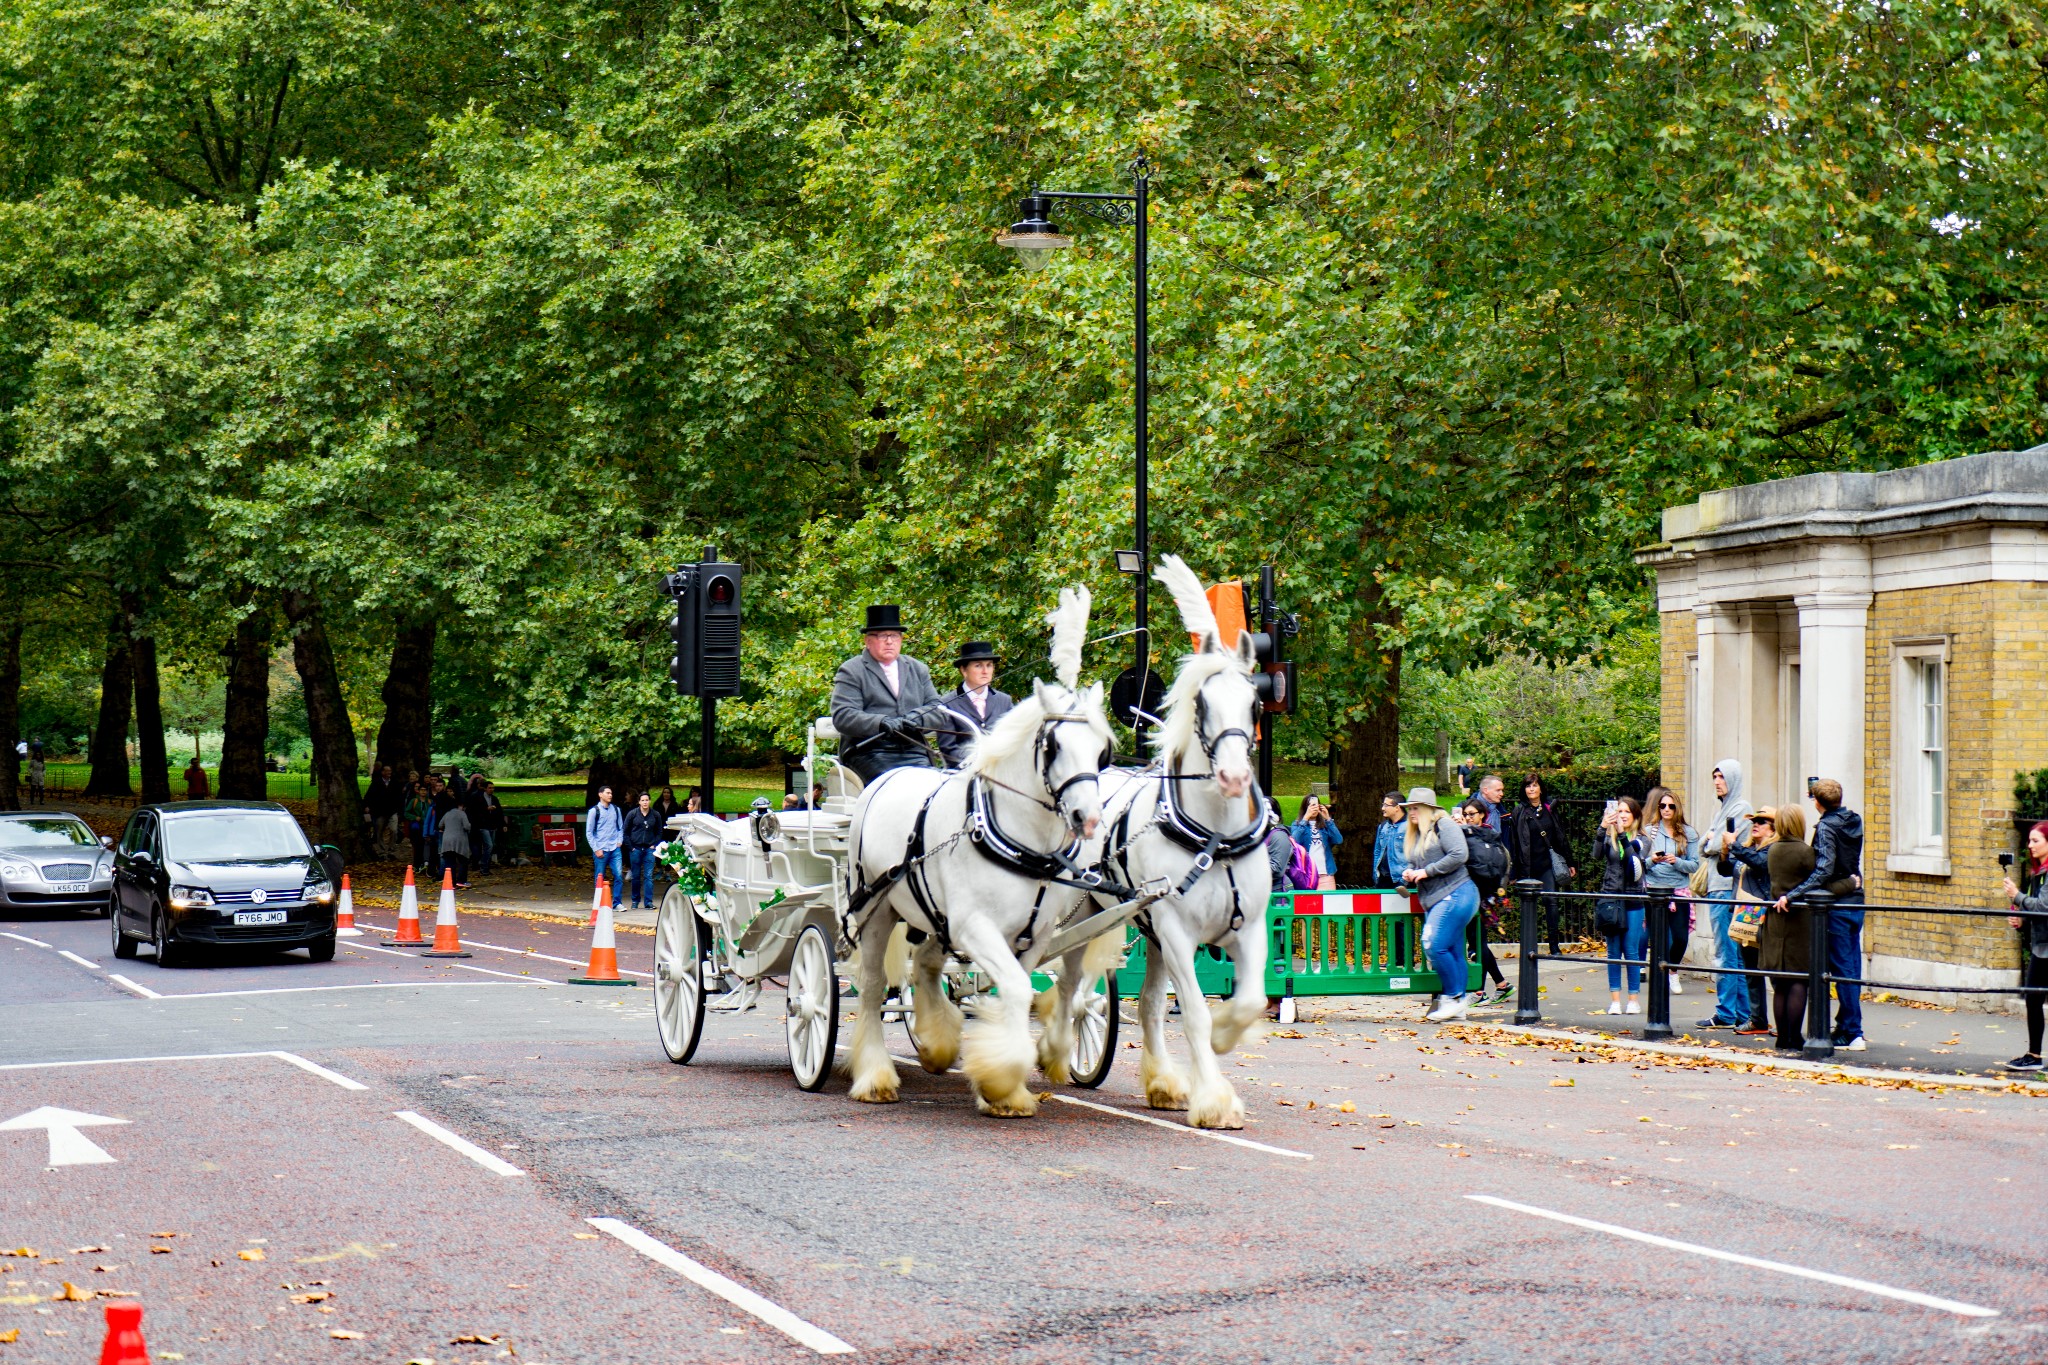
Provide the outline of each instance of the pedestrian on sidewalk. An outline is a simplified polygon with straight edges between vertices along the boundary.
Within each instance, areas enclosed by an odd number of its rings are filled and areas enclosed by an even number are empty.
[[[423,782],[416,780],[411,783],[410,794],[403,807],[402,813],[405,830],[411,846],[411,866],[418,868],[424,865],[424,831],[430,808],[426,787]]]
[[[1757,967],[1764,971],[1806,973],[1810,968],[1810,912],[1803,902],[1781,902],[1781,898],[1812,871],[1815,859],[1813,848],[1805,841],[1805,817],[1796,805],[1759,809],[1752,818],[1750,839],[1730,852],[1742,875],[1737,894],[1771,905],[1759,928],[1755,951]],[[1787,1052],[1802,1050],[1809,983],[1803,978],[1769,978],[1777,1016],[1776,1047]],[[1751,978],[1751,995],[1761,1003],[1765,978]],[[1770,1031],[1751,1026],[1739,1032],[1759,1035]]]
[[[1712,825],[1702,839],[1700,856],[1712,859],[1708,881],[1709,915],[1714,942],[1714,964],[1721,969],[1715,980],[1716,1006],[1711,1016],[1698,1022],[1697,1027],[1703,1030],[1739,1028],[1751,1018],[1749,993],[1745,978],[1738,973],[1743,964],[1739,948],[1728,933],[1734,905],[1734,877],[1730,851],[1748,835],[1754,809],[1745,798],[1742,765],[1730,757],[1716,764],[1711,781],[1719,802]]]
[[[1479,936],[1482,968],[1487,979],[1494,983],[1495,993],[1490,1001],[1480,997],[1474,1004],[1500,1004],[1513,993],[1492,949],[1488,929],[1498,908],[1500,888],[1509,863],[1505,845],[1499,833],[1487,824],[1487,811],[1477,797],[1467,800],[1457,811],[1468,846],[1467,870],[1479,892],[1478,918],[1482,927]]]
[[[439,848],[444,865],[452,874],[456,889],[469,889],[468,864],[473,845],[471,820],[467,812],[461,805],[454,805],[440,819]]]
[[[493,822],[494,813],[502,810],[490,792],[490,784],[479,776],[472,776],[462,805],[470,821],[475,876],[483,876],[489,873],[495,846]]]
[[[430,774],[428,781],[428,803],[422,826],[422,835],[427,857],[426,871],[431,879],[439,880],[444,864],[441,848],[441,830],[447,815],[459,806],[439,776]]]
[[[690,814],[701,813],[703,809],[702,795],[700,789],[692,787],[687,794],[684,805],[685,812]]]
[[[1485,825],[1505,838],[1507,809],[1505,803],[1505,788],[1503,780],[1497,774],[1487,774],[1479,779],[1476,796],[1485,814]]]
[[[1607,975],[1611,996],[1608,1015],[1640,1014],[1639,994],[1644,948],[1644,907],[1635,897],[1642,896],[1646,866],[1640,829],[1641,805],[1630,795],[1608,802],[1595,843],[1595,856],[1601,867],[1600,893],[1603,898],[1595,901],[1595,916],[1607,943]],[[1628,989],[1625,1009],[1622,997],[1624,961]]]
[[[188,800],[204,800],[210,796],[210,785],[208,776],[199,756],[195,754],[191,762],[183,773]]]
[[[2019,930],[2023,954],[2022,986],[2028,1033],[2027,1051],[2006,1064],[2009,1071],[2038,1072],[2043,1070],[2044,1003],[2048,1003],[2048,821],[2036,823],[2029,832],[2019,886],[2008,875],[2003,886],[2015,912],[2008,924]]]
[[[1670,896],[1664,957],[1670,965],[1669,991],[1674,997],[1684,994],[1677,965],[1683,962],[1690,937],[1691,913],[1689,882],[1699,865],[1697,832],[1686,822],[1682,799],[1674,790],[1659,786],[1651,789],[1645,803],[1645,850],[1647,858],[1645,885],[1646,892],[1666,891]]]
[[[1330,890],[1336,887],[1335,847],[1344,839],[1328,808],[1312,793],[1305,800],[1301,817],[1291,827],[1290,836],[1296,844],[1307,850],[1310,865],[1318,877],[1317,890]]]
[[[1461,1017],[1467,1012],[1468,965],[1465,950],[1465,934],[1478,908],[1478,892],[1465,867],[1469,854],[1462,828],[1438,806],[1434,789],[1418,787],[1411,789],[1403,805],[1409,817],[1403,852],[1408,864],[1402,879],[1416,890],[1426,913],[1421,940],[1431,967],[1438,972],[1442,989],[1439,1004],[1426,1015],[1433,1023]]]
[[[1511,880],[1538,880],[1544,892],[1556,892],[1575,875],[1574,862],[1561,820],[1539,774],[1529,773],[1523,787],[1524,799],[1505,818],[1504,838],[1509,851]],[[1554,895],[1545,896],[1543,902],[1551,954],[1560,955],[1560,904]]]
[[[1388,792],[1383,797],[1381,821],[1375,831],[1374,858],[1370,884],[1375,887],[1393,887],[1401,884],[1406,867],[1405,852],[1406,814],[1401,804],[1402,798],[1398,792]]]
[[[1272,824],[1266,841],[1272,887],[1275,893],[1292,886],[1288,873],[1294,857],[1294,844],[1274,802],[1269,798],[1267,803]]]
[[[672,786],[666,785],[662,788],[660,796],[653,802],[653,807],[665,825],[667,820],[680,812],[681,806],[677,800]]]
[[[599,788],[597,802],[586,812],[586,838],[593,852],[593,880],[603,880],[610,876],[613,906],[620,906],[623,875],[622,850],[624,831],[623,814],[614,803],[612,788],[608,785]]]
[[[664,840],[663,822],[649,794],[642,792],[634,809],[626,813],[623,824],[623,845],[632,877],[634,904],[639,908],[648,909],[653,907],[652,890],[655,846]]]
[[[1866,1049],[1861,1008],[1863,966],[1860,938],[1865,913],[1860,863],[1863,838],[1861,815],[1843,806],[1844,792],[1838,780],[1823,777],[1810,784],[1809,793],[1820,815],[1813,837],[1815,865],[1810,874],[1780,899],[1780,905],[1815,890],[1825,890],[1835,897],[1828,924],[1828,972],[1835,980],[1837,1007],[1832,1039],[1836,1047],[1857,1052]]]
[[[28,767],[30,801],[32,805],[42,805],[45,799],[46,767],[45,755],[41,742],[31,745]]]

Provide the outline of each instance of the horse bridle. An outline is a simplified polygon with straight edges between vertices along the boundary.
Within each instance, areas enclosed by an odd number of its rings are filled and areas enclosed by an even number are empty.
[[[1195,736],[1198,745],[1213,769],[1216,761],[1215,756],[1216,750],[1224,741],[1233,736],[1242,738],[1250,749],[1254,744],[1253,736],[1244,728],[1234,726],[1224,730],[1213,736],[1207,734],[1208,707],[1205,692],[1205,688],[1197,688],[1195,698],[1196,719]]]

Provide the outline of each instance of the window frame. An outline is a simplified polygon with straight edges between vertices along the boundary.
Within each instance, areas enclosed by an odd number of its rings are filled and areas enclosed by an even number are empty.
[[[1948,834],[1954,819],[1950,791],[1952,784],[1951,724],[1952,656],[1950,636],[1894,640],[1891,644],[1891,768],[1892,824],[1886,863],[1888,871],[1947,877],[1952,873]],[[1924,775],[1927,697],[1924,680],[1930,664],[1939,668],[1939,745],[1931,751],[1940,755],[1939,784],[1929,785]],[[1940,833],[1929,833],[1930,806],[1939,810]]]

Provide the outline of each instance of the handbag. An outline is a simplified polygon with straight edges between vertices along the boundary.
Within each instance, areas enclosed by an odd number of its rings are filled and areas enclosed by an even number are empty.
[[[1729,926],[1729,938],[1743,947],[1755,946],[1760,925],[1769,905],[1743,889],[1738,888]]]
[[[1707,861],[1703,858],[1688,879],[1689,889],[1693,897],[1703,899],[1709,897],[1711,869]]]
[[[1549,853],[1554,884],[1560,888],[1570,880],[1570,871],[1569,866],[1562,855],[1553,849]]]

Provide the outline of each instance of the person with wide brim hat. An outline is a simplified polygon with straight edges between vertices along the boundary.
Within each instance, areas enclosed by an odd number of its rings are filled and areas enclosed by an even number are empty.
[[[961,720],[954,723],[955,729],[966,733],[940,733],[937,738],[940,748],[950,766],[961,766],[978,732],[985,731],[1014,707],[1013,697],[993,687],[994,676],[1000,661],[991,642],[971,639],[962,645],[953,662],[961,675],[960,687],[943,699],[943,706]]]
[[[929,767],[933,763],[924,732],[932,727],[951,728],[957,723],[944,714],[928,668],[922,661],[901,653],[905,632],[899,604],[875,604],[867,606],[862,650],[844,662],[835,673],[830,716],[841,738],[839,761],[867,782],[896,767]]]
[[[1479,908],[1479,890],[1467,871],[1468,847],[1462,828],[1442,810],[1432,787],[1411,787],[1402,805],[1409,815],[1404,847],[1408,866],[1402,877],[1414,890],[1426,914],[1420,942],[1441,983],[1439,1003],[1425,1016],[1432,1022],[1443,1022],[1465,1016],[1470,967],[1465,942],[1467,931]]]

